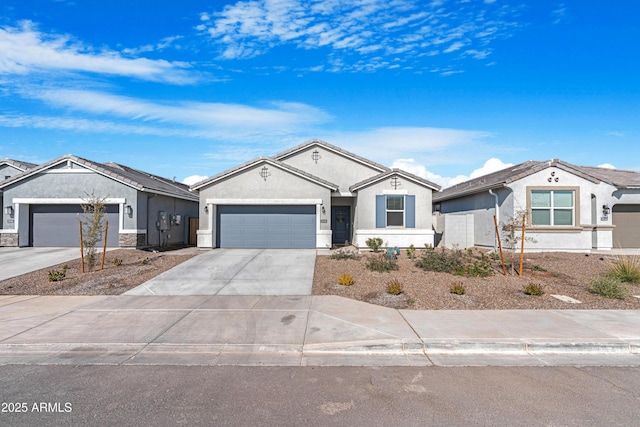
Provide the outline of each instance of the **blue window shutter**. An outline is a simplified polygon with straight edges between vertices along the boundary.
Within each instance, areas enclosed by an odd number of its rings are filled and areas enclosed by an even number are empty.
[[[385,228],[386,224],[386,195],[376,195],[376,228]]]
[[[405,212],[406,228],[415,228],[415,220],[416,216],[415,209],[415,195],[407,195],[405,198]]]

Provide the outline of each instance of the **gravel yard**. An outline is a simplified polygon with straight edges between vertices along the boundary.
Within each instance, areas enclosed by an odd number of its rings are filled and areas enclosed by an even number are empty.
[[[625,299],[609,299],[589,292],[591,279],[606,274],[617,258],[606,255],[563,253],[533,253],[525,255],[525,264],[523,278],[511,271],[504,277],[499,260],[487,258],[492,275],[485,277],[471,277],[426,271],[416,266],[414,261],[403,250],[397,260],[398,270],[387,272],[374,272],[365,267],[369,258],[383,256],[364,250],[358,259],[337,260],[325,255],[316,256],[313,289],[313,295],[335,295],[394,308],[439,310],[496,309],[640,309],[640,300],[632,295],[640,295],[640,286],[628,284],[629,294]],[[0,294],[41,295],[117,295],[143,283],[199,253],[195,247],[180,250],[161,252],[122,249],[107,251],[104,269],[82,273],[79,259],[9,279],[0,282]],[[526,295],[523,288],[530,284],[542,285],[544,294],[539,296]],[[396,296],[386,293],[387,284],[395,280],[402,286],[403,292]],[[338,277],[344,273],[350,274],[354,280],[353,286],[337,285]],[[61,281],[50,282],[47,273],[65,270],[65,276]],[[552,294],[567,296],[582,302],[576,305],[553,298]],[[462,285],[465,291],[463,295],[452,294],[451,287],[455,284]],[[473,259],[480,259],[480,251],[473,250]],[[417,251],[417,260],[424,251]]]
[[[108,250],[105,256],[104,270],[100,271],[100,264],[92,270],[82,274],[80,258],[75,260],[12,278],[0,281],[0,294],[35,295],[118,295],[145,282],[163,272],[183,262],[197,254],[193,249],[161,252],[153,252],[129,249]],[[48,277],[50,272],[61,272],[65,270],[65,276],[62,280],[51,282]],[[116,260],[120,260],[121,264],[117,265]],[[64,269],[65,265],[69,268]]]
[[[382,256],[368,251],[362,251],[361,258],[357,260],[348,259],[342,260],[332,259],[328,256],[317,256],[313,290],[313,295],[337,295],[388,307],[426,310],[531,309],[640,309],[640,300],[631,295],[640,295],[640,286],[628,285],[630,293],[624,300],[612,299],[589,293],[591,279],[607,272],[613,263],[615,257],[572,253],[537,253],[525,254],[525,266],[522,277],[510,272],[507,276],[503,275],[500,261],[491,260],[492,275],[485,277],[465,277],[449,273],[439,273],[422,270],[402,251],[397,261],[399,270],[387,272],[375,272],[366,268],[367,258]],[[395,279],[403,285],[404,292],[396,297],[386,293],[387,284]],[[526,295],[523,288],[530,283],[542,285],[545,294],[539,296]],[[344,273],[350,274],[354,280],[354,285],[346,286],[337,284],[338,277]],[[553,294],[568,296],[582,302],[575,304],[561,301],[551,296]],[[451,293],[450,289],[455,283],[461,284],[466,292],[462,295]],[[478,257],[479,251],[474,249],[474,257]]]

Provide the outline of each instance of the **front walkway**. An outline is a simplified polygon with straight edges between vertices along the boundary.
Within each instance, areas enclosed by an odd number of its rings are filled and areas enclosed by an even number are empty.
[[[187,261],[135,288],[125,293],[125,295],[311,295],[316,253],[316,249],[215,249],[203,253]]]
[[[640,310],[513,310],[459,311],[439,310],[425,311],[392,309],[332,296],[0,296],[0,364],[79,364],[136,365],[353,366],[505,366],[596,365],[640,366]]]

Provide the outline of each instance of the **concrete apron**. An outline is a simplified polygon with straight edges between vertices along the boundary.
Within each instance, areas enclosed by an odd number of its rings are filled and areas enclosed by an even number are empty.
[[[391,309],[333,296],[183,296],[155,297],[151,296],[77,297],[0,296],[0,364],[226,365],[317,366],[512,366],[591,365],[640,366],[640,312],[631,310],[593,310],[417,311]]]
[[[311,295],[316,253],[315,249],[215,249],[201,254],[183,263],[145,283],[125,293],[125,295]]]

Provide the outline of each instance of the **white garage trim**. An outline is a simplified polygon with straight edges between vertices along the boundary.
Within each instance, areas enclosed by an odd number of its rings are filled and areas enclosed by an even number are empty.
[[[205,200],[205,204],[208,211],[208,230],[198,230],[199,240],[198,247],[215,247],[217,239],[216,232],[217,226],[216,222],[217,212],[216,205],[262,205],[266,206],[271,205],[316,205],[316,247],[320,248],[331,247],[327,243],[327,233],[320,229],[321,210],[323,203],[323,199],[217,199],[209,198]]]

